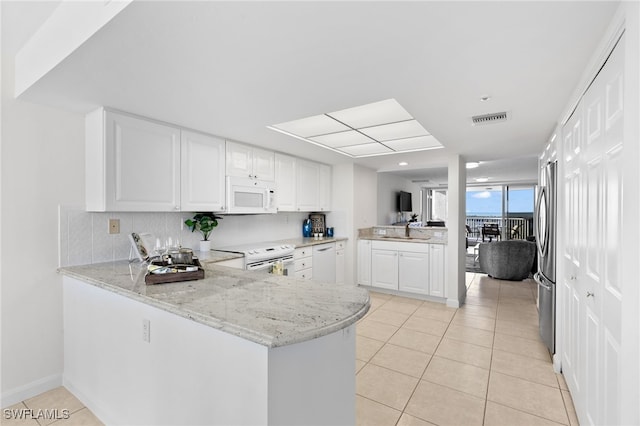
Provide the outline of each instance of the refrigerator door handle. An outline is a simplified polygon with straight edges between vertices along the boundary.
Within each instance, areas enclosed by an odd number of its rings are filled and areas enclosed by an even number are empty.
[[[540,229],[540,214],[543,214],[540,210],[542,203],[543,197],[547,196],[546,195],[546,187],[541,185],[536,204],[535,209],[537,213],[534,222],[534,233],[536,236],[536,244],[539,255],[542,257],[546,255],[546,244],[545,244],[547,229]],[[545,232],[544,238],[541,238],[541,232]],[[547,213],[545,210],[544,214],[547,215]]]
[[[539,276],[539,273],[536,273],[534,276],[536,283],[540,286],[549,291],[552,290],[551,285],[547,284],[543,278]]]

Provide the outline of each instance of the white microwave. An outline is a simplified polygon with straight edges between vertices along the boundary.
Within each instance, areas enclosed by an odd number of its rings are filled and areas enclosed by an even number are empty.
[[[237,214],[254,214],[277,213],[276,196],[276,187],[275,182],[259,180],[248,178],[232,176],[226,176],[226,213]]]

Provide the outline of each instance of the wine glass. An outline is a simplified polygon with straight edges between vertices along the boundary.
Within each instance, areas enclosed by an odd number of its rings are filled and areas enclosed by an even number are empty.
[[[157,254],[159,260],[162,261],[163,254],[164,254],[167,248],[167,241],[161,238],[156,238],[155,244],[154,246],[154,250]]]

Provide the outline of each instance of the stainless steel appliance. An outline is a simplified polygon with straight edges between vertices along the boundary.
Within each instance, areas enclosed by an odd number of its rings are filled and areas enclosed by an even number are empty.
[[[270,273],[276,263],[282,262],[283,268],[283,273],[287,275],[287,268],[293,269],[293,256],[296,245],[288,244],[284,244],[267,242],[256,243],[225,247],[215,249],[217,250],[244,254],[245,270],[252,271],[260,271]],[[293,270],[289,271],[293,276]]]
[[[556,199],[557,179],[556,172],[557,162],[550,162],[541,170],[539,190],[536,205],[536,216],[534,223],[538,253],[538,271],[534,276],[538,286],[539,325],[540,335],[543,341],[551,353],[555,353],[555,316],[556,282]]]
[[[259,180],[248,178],[232,176],[227,176],[226,181],[226,194],[227,198],[226,202],[227,208],[224,212],[234,214],[252,214],[277,213],[276,192],[276,182]]]

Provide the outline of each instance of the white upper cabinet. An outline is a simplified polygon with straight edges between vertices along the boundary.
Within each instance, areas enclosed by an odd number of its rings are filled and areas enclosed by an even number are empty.
[[[320,211],[319,195],[320,165],[321,164],[305,160],[298,159],[297,164],[297,189],[296,193],[298,211]]]
[[[194,132],[183,130],[181,136],[181,209],[185,211],[224,211],[225,191],[225,141],[219,138]]]
[[[86,195],[87,211],[174,211],[180,209],[180,129],[157,122],[138,118],[134,116],[107,111],[101,108],[87,115],[86,122]]]
[[[282,154],[276,153],[276,180],[278,195],[278,211],[299,211],[303,212],[330,211],[331,171],[331,166]]]
[[[274,152],[261,149],[227,140],[226,147],[226,173],[230,176],[247,177],[260,180],[271,181],[275,181],[275,156]]]
[[[324,164],[320,164],[319,175],[319,186],[318,190],[319,202],[319,211],[327,211],[331,210],[331,191],[332,187],[331,172],[331,167]]]
[[[275,155],[275,161],[276,169],[275,178],[278,194],[277,192],[278,211],[297,211],[296,190],[296,158],[294,157],[277,153]]]

